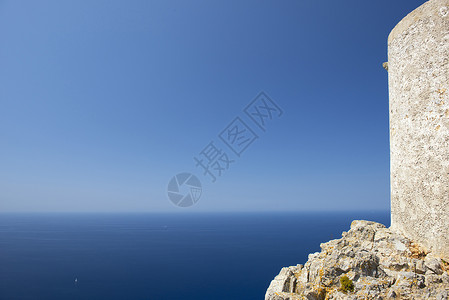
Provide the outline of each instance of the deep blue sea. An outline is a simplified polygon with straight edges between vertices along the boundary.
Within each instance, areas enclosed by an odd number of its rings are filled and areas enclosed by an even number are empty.
[[[347,231],[353,219],[363,219],[377,221],[389,226],[389,212],[350,212],[346,213],[270,213],[152,214],[0,214],[0,299],[156,299],[209,300],[262,299],[270,282],[282,267],[306,262],[308,254],[320,250],[319,244],[341,236],[342,231]]]

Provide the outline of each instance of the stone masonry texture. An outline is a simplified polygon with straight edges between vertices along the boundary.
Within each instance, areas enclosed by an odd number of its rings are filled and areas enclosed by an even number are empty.
[[[434,254],[449,260],[449,0],[432,0],[425,3],[405,17],[391,32],[388,39],[389,108],[390,118],[391,191],[391,214],[392,228],[424,246]]]

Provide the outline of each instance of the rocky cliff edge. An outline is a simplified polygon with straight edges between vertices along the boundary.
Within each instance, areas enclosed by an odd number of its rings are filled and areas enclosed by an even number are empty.
[[[449,263],[427,251],[402,235],[392,231],[381,224],[368,221],[353,221],[349,232],[343,232],[341,239],[334,240],[321,244],[322,251],[309,255],[308,260],[304,265],[284,267],[271,283],[265,295],[265,300],[286,300],[307,299],[311,300],[338,299],[434,299],[442,300],[449,299]]]

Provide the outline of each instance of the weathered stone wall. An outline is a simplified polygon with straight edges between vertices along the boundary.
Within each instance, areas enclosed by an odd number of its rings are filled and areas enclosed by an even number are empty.
[[[391,194],[391,207],[392,229],[400,231],[406,236],[422,244],[435,254],[449,259],[449,0],[431,0],[422,5],[403,19],[392,31],[388,39],[388,60],[390,107]]]

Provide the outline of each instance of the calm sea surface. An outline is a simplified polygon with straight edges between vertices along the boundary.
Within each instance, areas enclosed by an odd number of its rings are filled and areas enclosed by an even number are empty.
[[[389,212],[350,212],[344,213],[313,213],[159,214],[0,214],[0,299],[183,299],[227,300],[238,299],[262,299],[270,282],[282,267],[306,262],[308,253],[319,251],[319,243],[341,237],[341,231],[347,231],[353,219],[364,219],[377,221],[389,226]]]

